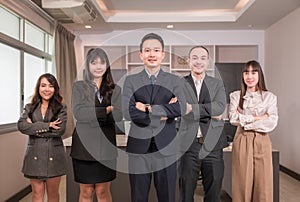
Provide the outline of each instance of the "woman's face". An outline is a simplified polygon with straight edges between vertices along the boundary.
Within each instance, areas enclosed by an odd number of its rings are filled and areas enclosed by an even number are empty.
[[[247,86],[247,90],[254,91],[258,90],[257,89],[257,85],[259,80],[259,76],[257,71],[253,71],[253,69],[251,65],[250,65],[248,69],[249,70],[243,73],[243,77],[244,81]]]
[[[39,93],[43,100],[48,101],[53,97],[55,90],[54,86],[47,80],[48,79],[44,77],[43,79],[42,77],[39,88]]]
[[[105,61],[101,61],[101,60],[99,57],[97,58],[93,61],[91,61],[89,65],[89,69],[94,79],[97,78],[98,78],[102,77],[105,73],[107,68],[106,67],[106,63]]]

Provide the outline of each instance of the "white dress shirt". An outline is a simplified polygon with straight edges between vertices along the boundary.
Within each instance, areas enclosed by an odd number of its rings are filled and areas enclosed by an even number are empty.
[[[192,76],[196,90],[198,102],[199,100],[199,98],[202,85],[204,77],[206,76],[204,75],[201,79],[201,80],[196,79],[194,76]],[[202,137],[202,135],[200,125],[199,125],[197,134],[197,138]]]

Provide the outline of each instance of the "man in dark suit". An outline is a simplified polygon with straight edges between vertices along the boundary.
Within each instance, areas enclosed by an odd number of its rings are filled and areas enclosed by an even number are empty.
[[[139,73],[127,76],[124,83],[123,90],[123,99],[122,99],[124,115],[126,119],[131,121],[131,125],[127,145],[127,150],[129,157],[129,173],[131,189],[131,201],[136,202],[147,202],[152,176],[153,174],[158,201],[163,202],[175,202],[176,172],[176,153],[178,145],[176,139],[175,118],[182,115],[186,108],[185,97],[181,83],[183,81],[178,77],[162,70],[161,63],[165,56],[163,39],[158,35],[151,32],[143,37],[140,46],[140,58],[144,63],[144,69]]]
[[[204,46],[197,46],[190,49],[188,62],[191,70],[191,74],[185,77],[185,90],[187,105],[187,114],[181,120],[179,134],[181,137],[181,147],[182,151],[186,151],[180,159],[179,175],[180,202],[194,202],[194,193],[200,173],[201,173],[204,190],[204,202],[215,202],[220,201],[220,194],[224,170],[223,153],[223,148],[227,146],[226,137],[222,135],[224,123],[221,116],[225,109],[226,103],[226,95],[224,86],[222,81],[207,75],[206,71],[209,65],[209,52]]]

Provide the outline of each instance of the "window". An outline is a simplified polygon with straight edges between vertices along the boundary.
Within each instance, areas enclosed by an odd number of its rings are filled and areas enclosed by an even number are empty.
[[[42,51],[46,50],[45,49],[45,32],[41,30],[27,21],[25,23],[25,43]]]
[[[31,98],[33,95],[36,82],[40,75],[46,72],[45,69],[45,63],[43,59],[29,54],[27,53],[25,53],[24,62],[24,104],[30,102]]]
[[[38,77],[42,74],[48,72],[53,74],[55,72],[52,66],[52,56],[54,40],[52,36],[28,21],[20,17],[16,14],[0,5],[0,15],[1,19],[6,19],[0,21],[0,68],[1,66],[0,73],[1,77],[0,82],[1,103],[0,108],[0,134],[1,134],[16,130],[16,123],[21,114],[23,108],[26,103],[30,102]]]
[[[1,77],[0,82],[1,90],[0,121],[0,125],[4,124],[8,124],[16,122],[20,115],[20,102],[21,98],[20,89],[20,51],[16,49],[0,43],[0,55],[6,57],[0,60],[1,72]]]
[[[0,17],[2,20],[0,20],[0,31],[13,38],[19,40],[20,38],[20,18],[16,15],[12,13],[6,9],[0,6]],[[6,20],[3,20],[4,18]]]

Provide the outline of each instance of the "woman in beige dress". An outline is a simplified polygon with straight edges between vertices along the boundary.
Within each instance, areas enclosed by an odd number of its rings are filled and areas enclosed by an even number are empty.
[[[269,134],[276,126],[278,121],[277,98],[273,93],[267,91],[262,70],[260,64],[256,61],[250,61],[245,64],[242,74],[241,89],[230,94],[229,116],[231,124],[238,126],[233,142],[232,161],[232,202],[273,202],[273,179],[272,156],[272,147],[268,132]]]

